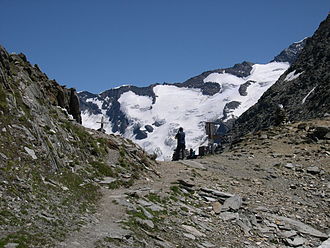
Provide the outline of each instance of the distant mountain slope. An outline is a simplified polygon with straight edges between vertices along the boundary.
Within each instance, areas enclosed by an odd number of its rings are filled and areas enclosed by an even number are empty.
[[[234,130],[235,136],[240,135],[267,127],[275,123],[277,105],[282,104],[286,112],[290,121],[304,120],[312,118],[318,118],[330,113],[330,14],[322,23],[312,37],[306,40],[306,44],[301,54],[295,62],[279,79],[260,99],[257,104],[240,116],[236,122]]]
[[[169,159],[172,155],[175,144],[174,136],[177,129],[182,125],[187,133],[187,147],[195,149],[207,140],[205,136],[204,121],[210,121],[221,120],[229,124],[255,103],[267,89],[273,85],[289,66],[289,62],[282,56],[282,61],[274,61],[267,64],[255,64],[248,62],[237,64],[230,68],[207,71],[182,83],[168,84],[156,84],[146,87],[124,86],[108,90],[97,95],[86,92],[79,93],[81,103],[83,124],[87,127],[96,129],[100,127],[100,121],[103,115],[106,119],[105,130],[109,133],[119,133],[137,143],[150,153],[156,153],[159,159]],[[298,56],[300,52],[299,48],[303,47],[303,43],[299,45],[292,45],[284,51]],[[293,61],[295,57],[291,56],[289,61]]]

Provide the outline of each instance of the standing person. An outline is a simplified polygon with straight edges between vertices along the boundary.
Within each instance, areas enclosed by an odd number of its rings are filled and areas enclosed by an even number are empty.
[[[181,152],[182,158],[183,160],[185,156],[184,157],[185,149],[185,134],[182,127],[180,127],[178,132],[175,137],[177,139],[177,143],[176,152],[178,154],[178,158],[180,156],[180,152]]]

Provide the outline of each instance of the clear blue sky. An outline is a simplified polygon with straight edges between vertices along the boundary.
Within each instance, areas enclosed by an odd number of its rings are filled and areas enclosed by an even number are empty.
[[[321,21],[325,19],[330,9],[330,1],[325,0],[173,0],[27,0],[0,0],[0,43],[10,52],[24,52],[32,64],[37,64],[52,79],[63,85],[96,93],[124,84],[143,86],[158,82],[182,82],[207,70],[229,67],[244,60],[259,63],[266,63],[291,43],[312,35]]]

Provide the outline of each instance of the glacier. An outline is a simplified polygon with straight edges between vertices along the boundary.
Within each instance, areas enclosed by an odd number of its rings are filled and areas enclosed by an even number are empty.
[[[264,92],[272,86],[283,73],[289,68],[289,62],[272,62],[265,64],[254,64],[249,76],[243,77],[239,77],[226,72],[219,73],[215,72],[210,74],[204,79],[204,83],[216,83],[220,85],[220,91],[212,95],[206,95],[198,88],[187,88],[169,84],[163,85],[154,85],[152,88],[154,94],[154,98],[150,96],[137,94],[129,90],[121,94],[117,101],[120,103],[120,110],[128,121],[128,124],[123,136],[130,139],[139,145],[146,151],[152,154],[156,154],[158,160],[170,160],[176,145],[176,141],[174,137],[179,127],[183,127],[186,134],[186,148],[196,150],[208,141],[205,133],[205,121],[213,121],[221,119],[225,121],[238,117],[249,108],[257,102]],[[82,121],[84,126],[91,128],[98,129],[101,118],[106,115],[110,105],[103,102],[109,99],[102,100],[97,96],[87,100],[93,103],[99,108],[99,114],[94,114],[86,110],[82,112]],[[148,136],[142,139],[137,139],[135,131],[137,128]],[[107,133],[112,133],[112,126],[109,121],[104,127]],[[228,108],[227,103],[236,102],[235,108]],[[242,85],[245,85],[246,90],[244,94],[239,90]],[[152,130],[145,127],[152,126]]]

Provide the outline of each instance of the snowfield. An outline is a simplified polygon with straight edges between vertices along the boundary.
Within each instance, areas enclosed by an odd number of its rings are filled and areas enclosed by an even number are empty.
[[[129,126],[126,130],[124,136],[132,140],[138,144],[149,153],[156,153],[159,160],[170,160],[176,145],[176,141],[174,137],[179,127],[183,127],[186,134],[186,145],[187,149],[193,148],[195,150],[207,141],[204,125],[205,121],[213,121],[223,117],[226,104],[235,101],[239,103],[238,108],[227,110],[227,119],[236,118],[257,102],[264,92],[275,83],[280,76],[288,69],[290,63],[276,62],[265,64],[254,64],[250,76],[243,78],[227,73],[213,73],[204,79],[204,82],[213,82],[218,83],[221,87],[221,91],[212,96],[203,95],[200,89],[187,88],[183,88],[171,85],[158,85],[153,88],[156,98],[154,104],[151,97],[138,95],[131,91],[123,93],[118,100],[121,110],[126,116],[129,121]],[[102,113],[98,115],[91,115],[86,112],[82,112],[83,125],[90,128],[99,128],[101,124],[95,125],[96,121],[100,121],[102,116],[106,114],[106,109],[102,109],[102,102],[96,98],[90,100],[98,106]],[[133,130],[137,126],[148,134],[147,138],[140,140],[136,140]],[[239,93],[239,87],[249,81],[246,91],[247,95],[244,96]],[[153,128],[153,132],[146,132],[145,125],[151,125]],[[107,133],[111,133],[111,126],[109,123],[104,126]],[[155,122],[161,123],[163,125],[156,125]]]

